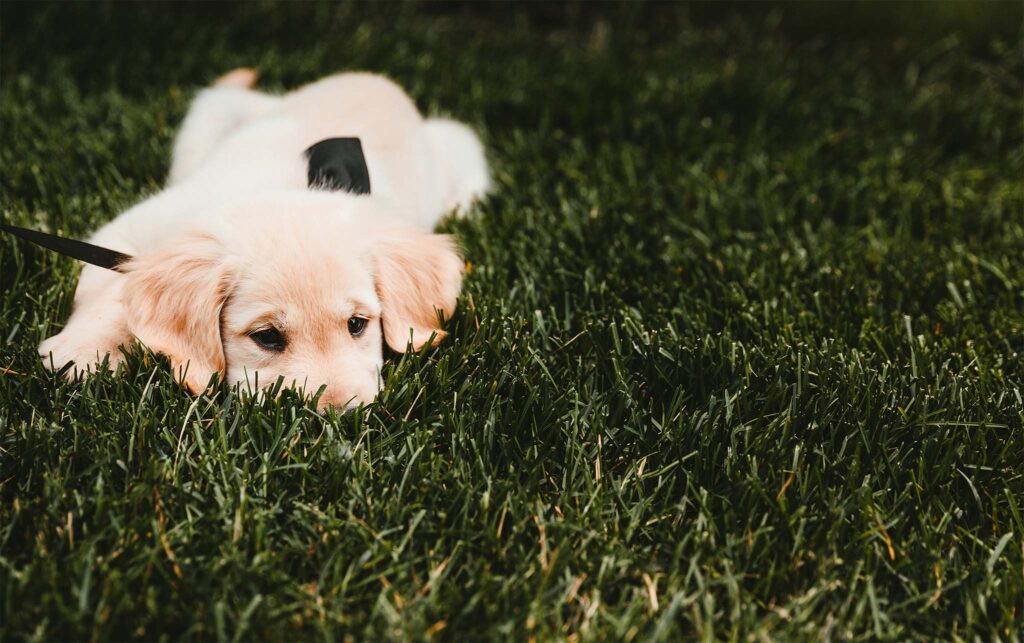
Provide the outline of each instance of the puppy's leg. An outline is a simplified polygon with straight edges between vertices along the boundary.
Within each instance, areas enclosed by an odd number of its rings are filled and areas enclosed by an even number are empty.
[[[442,193],[446,210],[456,209],[459,214],[464,214],[475,201],[483,197],[490,189],[489,172],[483,146],[474,132],[467,126],[452,120],[436,118],[430,118],[425,121],[426,132],[442,177]]]
[[[249,89],[256,80],[256,72],[249,69],[237,69],[223,76],[211,87],[200,92],[194,100],[175,141],[168,185],[179,183],[192,173],[230,133],[247,122],[270,111],[278,105],[280,98]]]
[[[59,333],[40,343],[39,352],[47,368],[59,369],[70,362],[75,365],[65,374],[70,380],[83,373],[93,371],[109,355],[108,368],[115,369],[124,359],[118,347],[131,341],[121,297],[121,288],[124,277],[115,273],[107,273],[100,268],[88,267],[84,270],[77,292],[74,310],[65,328]]]

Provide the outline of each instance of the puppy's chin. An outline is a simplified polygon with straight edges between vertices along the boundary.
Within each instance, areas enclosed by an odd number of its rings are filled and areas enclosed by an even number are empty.
[[[314,385],[308,382],[289,381],[283,376],[271,377],[256,371],[243,368],[236,372],[232,369],[228,376],[235,375],[229,382],[241,394],[250,396],[260,404],[287,391],[291,391],[307,401],[315,399],[317,411],[324,414],[330,411],[337,413],[347,413],[359,407],[373,402],[381,388],[382,383],[379,374],[379,368],[374,369],[372,377],[368,379],[364,386],[351,386],[344,390],[334,390],[326,384]]]
[[[370,404],[374,401],[382,387],[382,383],[379,374],[380,370],[378,366],[374,371],[372,379],[368,380],[364,386],[360,387],[358,391],[351,389],[340,392],[333,391],[329,388],[322,386],[317,391],[317,409],[321,414],[331,410],[340,413],[347,413],[361,406]]]
[[[351,397],[346,401],[340,400],[328,399],[322,394],[317,400],[316,407],[318,412],[323,415],[329,412],[333,412],[341,414],[346,414],[361,406],[370,404],[375,398],[375,396],[367,399]]]

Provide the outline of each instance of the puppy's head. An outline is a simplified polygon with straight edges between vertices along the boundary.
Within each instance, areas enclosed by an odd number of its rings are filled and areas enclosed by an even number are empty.
[[[203,390],[214,373],[229,383],[265,387],[283,377],[284,383],[312,392],[326,386],[319,406],[349,407],[372,400],[378,392],[383,340],[395,351],[415,350],[444,336],[440,319],[453,313],[461,283],[462,263],[450,239],[384,220],[363,198],[319,196],[302,197],[298,204],[279,199],[248,205],[221,218],[217,227],[188,233],[157,252],[141,256],[126,265],[124,297],[130,331],[153,351],[169,356],[179,380],[194,394]]]

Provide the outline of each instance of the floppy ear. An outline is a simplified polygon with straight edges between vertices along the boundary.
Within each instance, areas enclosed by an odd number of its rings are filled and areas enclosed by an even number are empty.
[[[377,241],[374,251],[376,274],[376,289],[381,302],[384,337],[389,347],[398,352],[404,352],[411,340],[412,350],[419,350],[435,334],[434,343],[439,342],[446,334],[441,328],[439,312],[447,319],[454,311],[461,286],[463,262],[452,240],[448,235],[428,234],[410,230],[391,230]]]
[[[225,373],[225,360],[220,333],[220,313],[228,294],[228,273],[222,246],[210,235],[191,234],[174,243],[169,249],[135,258],[121,268],[126,274],[123,295],[130,332],[151,350],[169,357],[177,379],[193,394],[203,391],[214,373]]]

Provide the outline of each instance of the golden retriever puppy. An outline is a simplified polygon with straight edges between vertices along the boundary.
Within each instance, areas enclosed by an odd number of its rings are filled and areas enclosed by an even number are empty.
[[[453,314],[461,284],[462,260],[449,237],[428,232],[446,211],[463,212],[489,189],[488,169],[481,143],[470,129],[453,121],[423,118],[401,88],[381,76],[361,73],[337,74],[280,97],[251,90],[255,73],[237,69],[197,96],[176,139],[167,189],[129,209],[94,234],[89,241],[134,256],[118,273],[86,265],[76,291],[73,312],[64,330],[39,345],[45,364],[58,369],[71,362],[70,378],[104,363],[113,368],[123,359],[118,347],[135,340],[169,357],[179,380],[194,394],[203,391],[215,373],[230,384],[243,383],[254,389],[282,381],[312,393],[324,386],[319,406],[344,408],[373,400],[378,390],[384,342],[398,353],[443,338],[442,319]],[[369,194],[308,188],[307,150],[317,142],[336,137],[359,137],[372,187]]]

